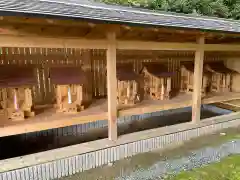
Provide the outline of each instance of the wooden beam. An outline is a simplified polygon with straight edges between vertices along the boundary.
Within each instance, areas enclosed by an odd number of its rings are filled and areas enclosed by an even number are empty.
[[[204,49],[206,51],[239,51],[240,49],[240,45],[236,44],[205,44]]]
[[[173,50],[190,51],[194,51],[198,49],[199,44],[186,42],[179,43],[173,42],[164,42],[144,41],[131,41],[123,40],[117,42],[117,47],[118,49],[127,50]],[[204,49],[206,51],[239,51],[240,47],[240,45],[236,44],[205,44]]]
[[[108,41],[107,46],[107,81],[108,101],[108,136],[110,140],[116,140],[117,138],[117,87],[116,68],[116,33],[111,31],[107,33],[107,37]]]
[[[204,52],[205,37],[204,36],[200,36],[197,41],[198,41],[199,46],[195,53],[194,73],[193,82],[193,86],[192,105],[192,121],[196,123],[199,122],[200,122],[201,102],[201,94],[202,84],[203,70]]]
[[[194,43],[175,43],[161,42],[145,41],[147,42],[141,41],[117,41],[117,49],[122,49],[122,50],[126,49],[137,50],[187,50],[193,51],[197,49],[198,45]]]
[[[38,37],[32,36],[34,37],[26,36],[14,36],[0,35],[0,47],[27,47],[46,48],[74,48],[93,49],[106,49],[107,47],[107,41],[105,40],[93,40],[83,39],[79,39],[73,38],[75,39],[67,38],[56,38],[42,37]]]
[[[1,116],[0,129],[0,137],[39,131],[50,129],[58,128],[75,125],[82,124],[104,120],[108,118],[107,111],[107,104],[106,100],[98,100],[89,107],[83,111],[79,112],[77,116],[65,115],[60,114],[56,114],[54,109],[50,109],[42,113],[37,116],[29,118],[27,121],[14,122],[6,120],[6,122]],[[118,112],[119,117],[128,116],[138,115],[172,109],[182,108],[191,106],[192,102],[191,94],[182,93],[170,100],[158,101],[149,100],[145,100],[136,106],[132,107],[125,107]],[[226,93],[213,93],[207,97],[202,100],[202,104],[211,104],[224,101],[229,101],[237,99],[240,99],[240,93],[228,92]]]
[[[3,35],[0,28],[0,47],[28,47],[51,48],[65,48],[63,47],[72,48],[95,49],[107,49],[107,40],[103,39],[91,39],[71,37],[48,37],[37,35],[28,35],[8,34],[5,31]],[[119,40],[117,43],[116,48],[122,50],[167,50],[190,51],[196,51],[199,45],[195,43],[183,42],[184,43],[168,42],[141,41]],[[239,51],[240,45],[236,44],[205,44],[204,49],[206,51],[228,51],[232,52],[235,51]]]

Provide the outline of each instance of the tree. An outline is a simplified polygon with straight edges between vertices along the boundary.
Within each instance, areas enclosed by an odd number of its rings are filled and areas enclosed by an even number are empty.
[[[227,17],[229,16],[229,11],[228,7],[224,4],[223,0],[194,0],[192,1],[195,11],[199,14],[209,16]]]
[[[126,5],[130,6],[143,7],[148,7],[149,3],[149,1],[147,0],[99,0],[105,3],[116,4]]]
[[[229,17],[235,19],[240,19],[240,0],[224,0],[224,4],[228,7],[229,11]]]
[[[182,13],[191,13],[193,12],[193,8],[192,5],[191,0],[154,0],[150,3],[149,7],[154,8],[152,9],[157,9],[165,11],[179,12]]]
[[[110,3],[126,5],[131,6],[145,7],[151,9],[174,12],[190,14],[195,14],[225,18],[229,18],[240,19],[240,0],[100,0],[106,3]]]

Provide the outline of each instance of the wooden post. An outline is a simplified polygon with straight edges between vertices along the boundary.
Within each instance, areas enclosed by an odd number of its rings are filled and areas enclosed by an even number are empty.
[[[196,123],[200,121],[201,105],[201,94],[202,84],[203,70],[204,52],[204,48],[205,40],[204,36],[200,36],[197,40],[199,45],[195,53],[194,73],[193,82],[193,86],[192,105],[192,120],[195,124]]]
[[[108,44],[107,47],[107,83],[108,103],[108,134],[109,140],[116,140],[117,138],[117,86],[116,67],[116,36],[115,32],[112,31],[107,33]]]
[[[165,78],[161,78],[161,100],[164,100],[165,92],[164,79]]]
[[[80,105],[82,105],[83,99],[83,85],[77,85],[77,103]]]
[[[14,108],[17,112],[19,108],[18,107],[18,100],[17,93],[17,89],[14,88],[13,90],[13,94],[14,98],[13,96],[14,102]]]
[[[60,85],[57,85],[56,89],[57,95],[57,105],[60,106],[61,106],[62,102],[62,98],[61,87]]]

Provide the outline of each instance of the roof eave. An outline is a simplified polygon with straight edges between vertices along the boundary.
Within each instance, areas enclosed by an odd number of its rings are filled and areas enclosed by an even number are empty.
[[[133,26],[152,27],[161,27],[174,29],[187,30],[191,31],[196,30],[200,32],[215,32],[224,33],[239,34],[238,32],[232,31],[227,31],[211,29],[205,29],[190,27],[169,26],[159,25],[160,24],[146,23],[130,21],[122,21],[114,19],[106,19],[108,18],[103,19],[92,17],[81,17],[71,16],[59,15],[47,14],[43,13],[43,14],[31,12],[26,12],[12,11],[8,11],[0,10],[0,16],[17,16],[28,17],[47,18],[52,18],[56,19],[69,20],[69,19],[74,20],[79,20],[96,23],[116,24],[121,24]]]

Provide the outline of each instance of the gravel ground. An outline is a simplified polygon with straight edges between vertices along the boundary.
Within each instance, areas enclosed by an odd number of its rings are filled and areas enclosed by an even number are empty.
[[[223,158],[232,154],[236,154],[240,153],[240,128],[231,129],[223,130],[214,134],[197,138],[183,144],[182,146],[169,149],[155,151],[137,155],[123,160],[117,161],[116,163],[94,169],[73,175],[73,176],[62,178],[62,180],[158,180],[163,179],[167,176],[171,176],[181,171],[185,170],[189,170],[193,168],[198,167],[209,164],[209,163],[216,162]]]
[[[191,169],[199,167],[206,165],[210,163],[217,162],[221,159],[228,156],[232,154],[236,154],[240,153],[240,140],[235,139],[237,140],[232,140],[221,145],[217,147],[208,147],[200,149],[191,153],[191,155],[179,158],[180,159],[166,159],[165,161],[161,161],[151,166],[150,168],[146,169],[139,169],[134,172],[132,172],[129,176],[125,176],[114,178],[117,180],[150,180],[163,179],[168,175],[173,175],[178,173],[181,171],[191,170]]]

